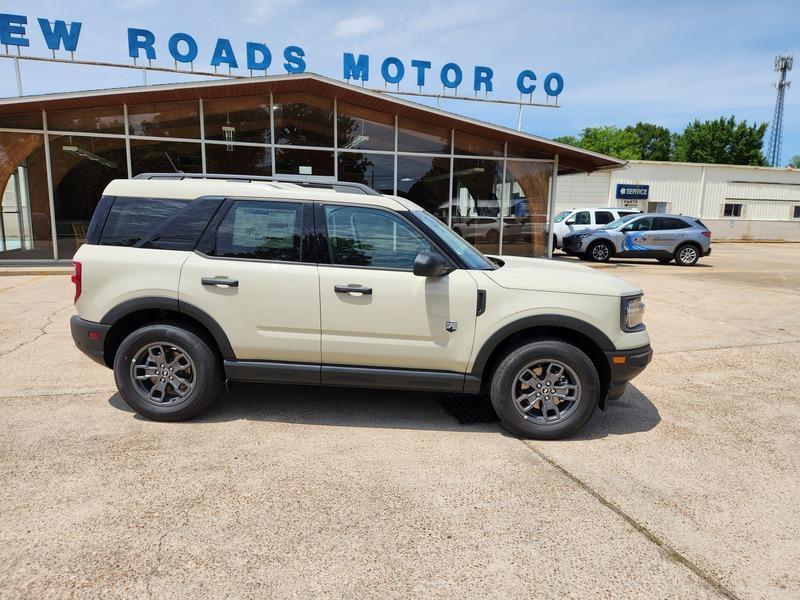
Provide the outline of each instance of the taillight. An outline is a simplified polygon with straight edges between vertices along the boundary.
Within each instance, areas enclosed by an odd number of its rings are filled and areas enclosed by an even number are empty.
[[[71,281],[75,284],[74,303],[76,303],[81,294],[82,290],[82,264],[77,261],[72,261],[74,269],[73,275],[71,277]]]
[[[712,235],[712,232],[708,230],[706,230],[702,232],[702,234],[703,236],[710,239]]]

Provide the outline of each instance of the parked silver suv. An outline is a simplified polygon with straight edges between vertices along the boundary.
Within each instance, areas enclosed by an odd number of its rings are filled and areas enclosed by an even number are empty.
[[[630,258],[654,258],[665,264],[673,260],[679,265],[688,266],[695,265],[701,256],[708,256],[711,252],[711,232],[699,219],[680,215],[659,214],[630,215],[619,218],[597,229],[573,233],[564,237],[563,249],[566,253],[597,262],[607,262],[611,257]]]

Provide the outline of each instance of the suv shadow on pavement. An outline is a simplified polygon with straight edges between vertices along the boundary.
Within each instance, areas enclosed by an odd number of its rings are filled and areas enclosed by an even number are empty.
[[[484,431],[488,433],[502,429],[487,397],[389,390],[334,387],[301,387],[289,385],[235,383],[228,392],[224,392],[208,410],[184,424],[199,425],[242,420],[294,424],[330,426],[451,431]],[[634,386],[629,384],[626,393],[619,399],[609,402],[605,411],[597,409],[581,430],[566,439],[573,440],[595,439],[648,431],[654,428],[661,420],[656,406]],[[136,419],[146,419],[133,411],[116,392],[107,402],[116,409],[132,413]],[[180,423],[164,423],[164,427],[182,427]]]

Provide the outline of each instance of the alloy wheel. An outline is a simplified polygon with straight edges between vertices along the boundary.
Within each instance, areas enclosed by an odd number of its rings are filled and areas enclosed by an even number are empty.
[[[575,411],[581,400],[581,387],[579,378],[571,367],[560,361],[550,358],[538,360],[529,364],[519,371],[514,380],[511,393],[514,406],[520,415],[527,420],[539,424],[553,425],[568,419]]]
[[[695,262],[697,259],[697,251],[694,247],[690,246],[686,246],[680,250],[679,255],[679,259],[681,263],[687,264]]]
[[[147,344],[139,350],[131,361],[130,376],[136,390],[145,400],[158,405],[178,405],[194,390],[196,370],[193,360],[187,352],[178,346],[165,342]]]

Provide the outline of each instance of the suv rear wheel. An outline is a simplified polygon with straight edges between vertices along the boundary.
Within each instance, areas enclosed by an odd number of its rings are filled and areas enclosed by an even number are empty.
[[[600,386],[597,370],[587,355],[577,347],[561,341],[538,341],[527,344],[512,351],[504,358],[494,373],[491,389],[491,397],[493,405],[504,426],[512,433],[524,438],[547,439],[558,439],[569,435],[578,430],[590,417],[598,402]]]
[[[194,332],[173,325],[161,324],[143,327],[129,334],[120,345],[114,360],[114,374],[117,387],[125,402],[138,413],[152,419],[162,421],[176,421],[188,419],[197,415],[207,408],[220,392],[223,382],[223,375],[220,362],[209,344]]]
[[[678,247],[675,252],[675,261],[678,265],[685,266],[691,266],[697,263],[700,256],[700,252],[697,247],[692,244],[685,244]]]

